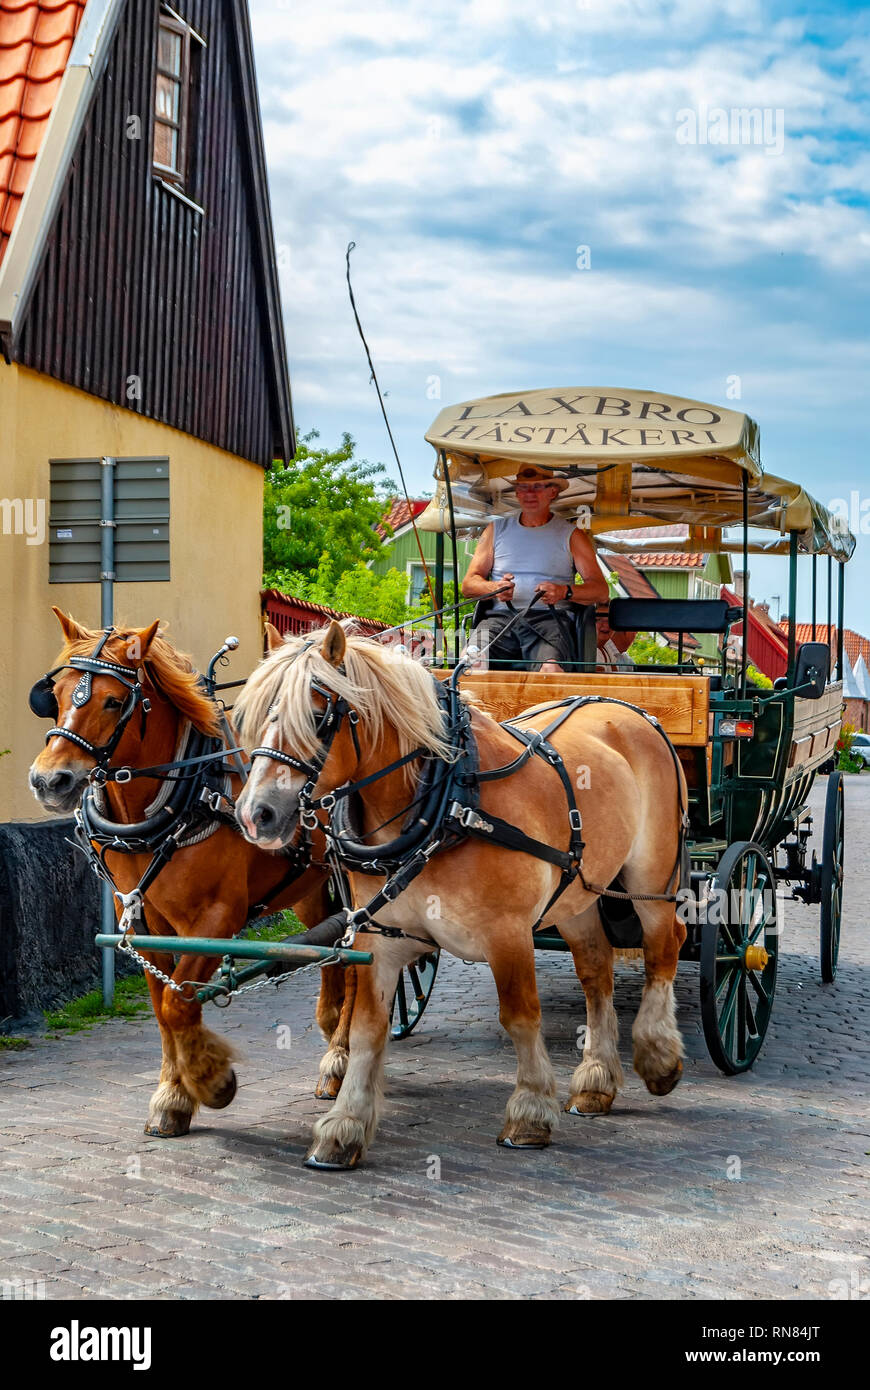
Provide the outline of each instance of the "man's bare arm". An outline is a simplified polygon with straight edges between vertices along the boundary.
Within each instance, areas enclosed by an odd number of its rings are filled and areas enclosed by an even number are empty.
[[[490,578],[494,560],[494,529],[490,523],[478,542],[467,572],[461,584],[462,596],[468,598],[490,598],[500,589],[502,599],[509,601],[513,594],[513,575],[506,575],[497,581]]]
[[[576,570],[582,577],[584,583],[572,585],[571,599],[576,602],[584,604],[605,604],[609,602],[610,595],[607,581],[601,571],[593,541],[587,533],[575,527],[571,537],[571,551]]]

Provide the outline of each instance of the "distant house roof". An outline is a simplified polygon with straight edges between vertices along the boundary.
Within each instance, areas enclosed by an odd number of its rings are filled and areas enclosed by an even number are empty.
[[[786,638],[779,626],[770,619],[766,606],[756,604],[750,600],[749,609],[749,632],[747,651],[749,661],[772,680],[786,674],[788,662],[788,647]],[[743,607],[743,598],[723,584],[720,595],[732,607]],[[743,636],[743,622],[739,621],[732,625],[731,631],[734,636]]]
[[[870,640],[852,629],[844,628],[844,646],[846,656],[853,669],[862,655],[866,663],[870,663]],[[817,623],[815,641],[826,642],[831,646],[832,659],[836,660],[836,654],[838,630],[836,625],[832,625],[829,637],[827,623]],[[799,644],[813,640],[812,623],[796,623],[796,642]],[[786,634],[788,629],[788,620],[784,619],[778,625]]]
[[[665,551],[661,552],[649,551],[628,554],[633,563],[644,569],[673,569],[700,568],[706,564],[707,556],[699,552],[688,553]],[[616,540],[630,544],[633,540],[678,539],[686,540],[689,535],[689,525],[676,523],[668,525],[635,528],[619,531],[607,532]]]
[[[706,563],[706,558],[703,554],[695,552],[688,553],[680,552],[640,552],[630,555],[632,562],[644,569],[674,569],[703,568]]]
[[[598,554],[605,565],[616,573],[620,584],[628,597],[640,599],[659,599],[661,595],[649,579],[636,565],[631,557],[620,553],[603,551]],[[684,637],[684,648],[691,649],[699,647],[700,643],[692,634],[686,633]],[[677,645],[680,635],[675,632],[664,632],[663,635],[671,645]]]
[[[386,630],[388,625],[382,622],[341,611],[274,589],[261,590],[261,609],[282,633],[298,629],[290,625],[294,618],[299,630],[304,630],[328,623],[332,619],[340,620],[354,618],[365,633],[373,633]],[[282,620],[286,614],[287,626]]]
[[[382,539],[391,539],[391,531],[394,536],[401,528],[410,524],[412,517],[416,518],[428,505],[429,499],[412,499],[410,505],[406,499],[402,497],[393,499],[389,510],[385,515],[382,523],[378,524],[375,529]]]
[[[4,0],[0,9],[0,263],[3,257],[42,142],[85,6],[85,0],[12,0]]]
[[[847,657],[844,662],[843,669],[843,690],[842,692],[844,700],[862,700],[868,698],[864,693],[854,673]]]
[[[0,345],[8,361],[17,359],[18,341],[62,195],[74,171],[85,127],[122,19],[137,18],[129,0],[0,0]],[[250,198],[258,285],[257,310],[263,322],[274,419],[273,450],[288,462],[297,452],[261,119],[247,0],[228,0],[225,6],[213,7],[229,30],[236,64],[221,80],[233,82]]]
[[[860,692],[863,699],[870,700],[870,672],[864,658],[863,654],[859,655],[854,670],[854,677]]]
[[[637,567],[632,558],[624,554],[604,552],[601,556],[605,564],[617,574],[621,585],[625,589],[627,596],[634,598],[659,598],[660,594],[649,579]]]

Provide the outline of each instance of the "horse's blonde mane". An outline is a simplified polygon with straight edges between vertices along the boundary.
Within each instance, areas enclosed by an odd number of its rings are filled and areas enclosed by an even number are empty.
[[[126,666],[144,666],[145,675],[161,695],[202,733],[217,736],[221,733],[219,708],[202,691],[196,669],[190,657],[175,650],[160,633],[154,636],[143,663],[131,658],[129,652],[139,635],[135,629],[123,629],[111,636],[101,655]],[[66,644],[61,655],[61,662],[72,656],[90,656],[103,631],[81,628],[82,636]]]
[[[234,708],[234,720],[243,743],[249,750],[263,739],[271,710],[277,713],[284,748],[307,760],[312,758],[320,746],[316,731],[317,714],[311,695],[311,679],[346,699],[359,713],[368,741],[377,746],[386,725],[392,727],[398,736],[400,757],[420,746],[432,757],[450,759],[454,755],[444,738],[442,715],[430,672],[407,655],[361,636],[348,636],[342,672],[326,660],[321,651],[327,628],[304,636],[289,637],[260,663],[246,684]]]

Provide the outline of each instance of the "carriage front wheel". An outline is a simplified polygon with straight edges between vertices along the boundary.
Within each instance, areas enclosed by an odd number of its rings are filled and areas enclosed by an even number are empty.
[[[770,1017],[775,988],[779,942],[778,906],[774,871],[762,847],[755,842],[736,842],[726,850],[710,883],[701,933],[700,979],[701,1013],[704,1033],[711,1059],[726,1074],[737,1074],[751,1067],[762,1045]]]
[[[820,941],[821,975],[824,982],[833,982],[837,968],[839,949],[844,871],[844,793],[842,772],[836,771],[828,776],[820,871],[821,909],[820,914]]]
[[[407,1037],[415,1028],[427,1005],[436,976],[440,951],[437,949],[420,957],[413,963],[405,967],[400,974],[392,1006],[390,1032],[391,1039],[398,1040]]]

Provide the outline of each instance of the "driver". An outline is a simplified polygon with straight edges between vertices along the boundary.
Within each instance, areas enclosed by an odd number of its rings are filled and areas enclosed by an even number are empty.
[[[489,654],[493,659],[522,662],[529,669],[557,673],[568,656],[566,636],[552,608],[569,609],[572,602],[604,605],[609,599],[608,584],[600,569],[592,539],[571,520],[552,515],[552,503],[569,484],[563,476],[526,464],[518,470],[514,488],[520,511],[494,520],[481,537],[461,587],[464,598],[494,599],[483,623],[471,636],[490,641]],[[537,594],[540,604],[500,640],[498,635]]]

